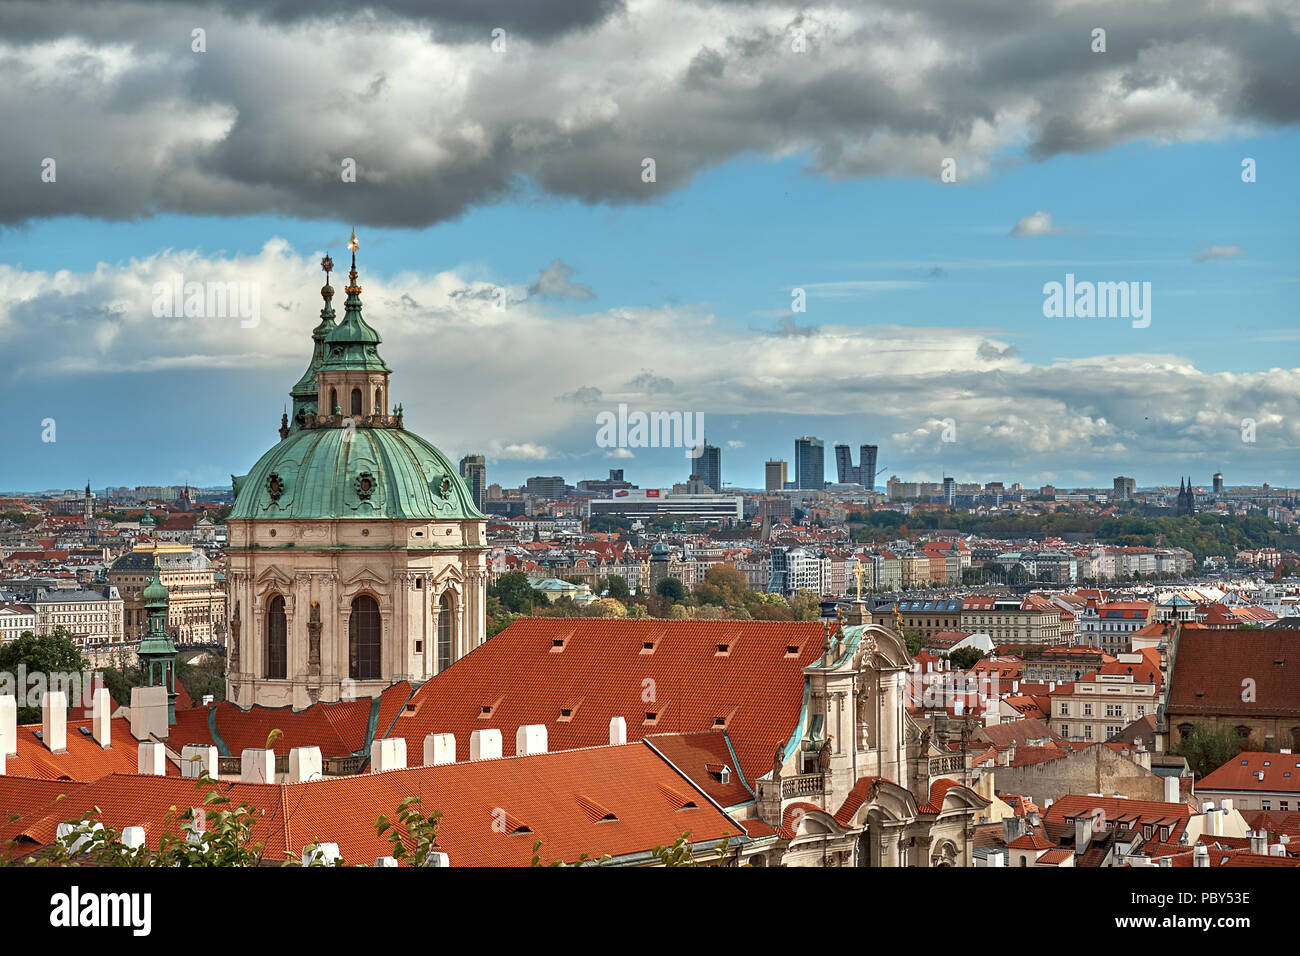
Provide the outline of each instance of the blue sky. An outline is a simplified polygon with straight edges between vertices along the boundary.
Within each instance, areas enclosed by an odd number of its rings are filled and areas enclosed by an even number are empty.
[[[793,438],[809,432],[833,443],[878,443],[882,477],[1104,484],[1121,472],[1148,486],[1223,471],[1229,483],[1300,484],[1296,463],[1298,195],[1295,172],[1300,136],[1293,124],[1227,123],[1179,136],[1131,133],[1038,159],[1029,134],[958,156],[958,184],[941,184],[922,159],[893,171],[832,169],[824,140],[806,149],[736,148],[731,155],[661,166],[661,181],[586,195],[545,167],[508,170],[508,190],[458,197],[459,210],[414,227],[356,206],[352,184],[325,182],[308,200],[272,201],[262,213],[241,194],[219,215],[197,202],[144,201],[115,220],[96,215],[94,198],[57,199],[0,227],[10,309],[0,313],[0,342],[13,358],[0,395],[20,429],[0,469],[3,490],[190,481],[208,486],[245,472],[270,444],[287,391],[305,366],[320,277],[306,269],[327,248],[341,265],[349,228],[359,230],[367,319],[384,334],[395,399],[406,405],[408,424],[455,458],[475,450],[489,455],[489,480],[512,485],[535,473],[594,478],[617,466],[644,486],[664,486],[687,476],[681,452],[643,449],[615,459],[594,446],[594,413],[630,400],[633,407],[704,412],[710,441],[724,446],[724,479],[737,486],[760,486],[766,457],[792,458]],[[248,275],[262,282],[264,302],[284,303],[285,320],[218,342],[209,329],[189,347],[175,323],[151,330],[147,288],[166,263],[199,259],[224,282]],[[1138,330],[1122,319],[1044,319],[1042,286],[1068,273],[1080,280],[1151,282],[1152,323]],[[508,322],[470,317],[438,299],[454,284],[522,289]],[[548,296],[527,290],[556,261],[575,291]],[[1012,235],[1016,222],[1041,212],[1050,217],[1050,234]],[[1250,416],[1262,423],[1256,443],[1242,442],[1237,422]],[[936,421],[957,421],[957,442],[940,443]],[[795,287],[807,291],[807,312],[788,315]],[[47,417],[59,423],[56,443],[38,440]],[[601,389],[594,404],[565,398],[581,388]],[[1242,158],[1257,162],[1257,182],[1241,182]],[[407,293],[419,304],[400,317],[390,306]],[[351,208],[322,219],[305,205]]]

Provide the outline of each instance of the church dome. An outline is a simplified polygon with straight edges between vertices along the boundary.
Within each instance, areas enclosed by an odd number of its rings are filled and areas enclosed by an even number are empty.
[[[336,518],[440,520],[445,519],[484,519],[473,503],[471,491],[448,459],[433,445],[405,429],[389,427],[347,429],[335,427],[318,427],[295,430],[261,457],[246,476],[235,479],[236,501],[229,520],[329,519]]]

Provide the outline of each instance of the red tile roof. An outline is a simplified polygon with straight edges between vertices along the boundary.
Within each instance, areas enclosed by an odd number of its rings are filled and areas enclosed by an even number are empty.
[[[39,778],[90,781],[111,773],[136,773],[138,769],[138,742],[131,736],[129,721],[117,717],[110,722],[110,747],[104,750],[91,736],[82,733],[82,729],[92,730],[92,721],[88,719],[68,720],[66,731],[66,752],[52,753],[34,733],[42,729],[41,724],[22,725],[17,728],[17,756],[9,755],[5,772],[13,775]],[[179,770],[168,761],[166,765],[167,773],[179,775]]]
[[[1231,715],[1300,716],[1300,630],[1291,629],[1229,630],[1182,627],[1170,683],[1167,713],[1175,716],[1220,713]],[[1253,700],[1243,701],[1243,687],[1254,686]],[[1254,685],[1244,683],[1248,678]]]
[[[1197,790],[1254,791],[1300,793],[1300,755],[1265,752],[1242,752],[1197,782]]]
[[[770,770],[774,748],[794,733],[804,701],[804,667],[821,657],[823,627],[817,622],[707,621],[523,618],[424,684],[411,698],[417,712],[400,718],[389,736],[405,736],[409,754],[420,754],[427,733],[454,733],[458,756],[468,754],[471,731],[488,728],[500,729],[508,753],[519,725],[546,724],[551,751],[607,744],[611,717],[625,717],[629,741],[649,733],[711,731],[722,716],[743,775],[752,782]],[[561,706],[579,697],[583,703],[570,720],[559,722]],[[482,706],[496,702],[490,718],[480,719]],[[564,650],[553,653],[554,641],[565,637]],[[717,645],[730,644],[729,654],[718,655]],[[790,645],[800,649],[787,657]],[[650,723],[647,713],[659,715]]]
[[[278,862],[316,840],[338,843],[345,862],[366,864],[392,851],[387,840],[376,835],[374,822],[382,813],[391,816],[406,796],[422,796],[424,812],[441,811],[437,841],[454,866],[528,866],[536,840],[542,840],[541,859],[574,862],[582,854],[615,856],[645,852],[657,845],[668,845],[689,829],[692,843],[741,834],[741,824],[724,814],[648,746],[631,744],[524,757],[461,763],[287,785],[219,783],[232,809],[246,802],[257,808],[253,840],[266,843],[264,859]],[[201,806],[202,794],[191,780],[114,774],[78,789],[38,819],[29,819],[21,829],[30,841],[44,845],[54,840],[58,822],[76,819],[93,806],[101,807],[103,822],[114,827],[144,826],[149,843],[156,847],[171,807]],[[593,807],[605,811],[595,819]]]

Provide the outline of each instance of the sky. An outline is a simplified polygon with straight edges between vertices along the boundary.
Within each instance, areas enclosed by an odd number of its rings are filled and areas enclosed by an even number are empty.
[[[308,364],[326,251],[343,272],[349,231],[355,229],[366,320],[377,329],[407,425],[449,455],[486,454],[489,480],[516,486],[532,474],[597,479],[614,467],[648,488],[685,480],[693,463],[680,448],[602,447],[596,417],[619,408],[701,415],[729,485],[761,488],[766,458],[792,460],[795,437],[822,437],[832,480],[835,443],[878,444],[880,477],[1105,487],[1121,473],[1148,487],[1223,472],[1227,484],[1300,485],[1297,291],[1300,11],[1280,2],[1142,4],[889,3],[875,5],[636,2],[440,4],[436,18],[415,4],[280,3],[265,15],[242,3],[65,3],[0,2],[4,190],[0,190],[0,393],[12,427],[0,464],[0,491],[144,484],[225,485],[275,443],[288,392]],[[243,283],[257,316],[155,315],[159,289],[175,282]],[[1136,282],[1144,316],[1045,315],[1046,286]]]

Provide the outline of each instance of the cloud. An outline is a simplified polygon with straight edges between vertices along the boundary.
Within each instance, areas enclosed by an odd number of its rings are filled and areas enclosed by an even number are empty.
[[[570,278],[575,270],[557,258],[553,260],[529,288],[529,294],[549,298],[565,298],[579,300],[590,300],[595,298],[595,294],[589,286],[571,282]]]
[[[593,406],[671,390],[671,402],[649,404],[747,424],[819,416],[842,434],[859,433],[865,409],[875,434],[891,437],[887,462],[903,474],[911,463],[942,460],[967,472],[1104,471],[1140,452],[1143,461],[1201,460],[1228,474],[1233,455],[1251,457],[1236,467],[1294,476],[1294,449],[1300,442],[1300,369],[1279,367],[1250,373],[1207,372],[1182,355],[1166,353],[1097,354],[1083,358],[1029,361],[991,329],[957,326],[823,325],[792,348],[787,337],[756,333],[697,306],[662,308],[618,307],[556,316],[533,299],[497,313],[489,300],[459,294],[475,284],[454,272],[380,273],[361,260],[364,312],[383,338],[378,350],[393,370],[392,399],[404,405],[407,427],[447,451],[485,451],[497,461],[561,462],[601,456]],[[9,371],[0,383],[0,399],[12,421],[41,421],[53,398],[91,379],[124,420],[148,420],[160,382],[179,372],[190,394],[238,394],[239,407],[257,411],[216,414],[202,423],[214,436],[244,436],[231,471],[247,466],[271,441],[289,390],[309,365],[321,250],[299,249],[274,238],[251,255],[225,256],[180,249],[83,271],[43,272],[0,263],[0,347]],[[264,305],[260,325],[244,329],[238,320],[153,317],[153,285],[180,273],[196,281],[258,283],[263,303],[290,303],[289,312]],[[1257,444],[1242,446],[1241,419],[1257,420]],[[942,420],[956,421],[956,443],[941,442]],[[511,343],[507,349],[483,350],[484,336]],[[753,431],[741,433],[759,458],[764,454]],[[645,364],[629,382],[627,356]],[[389,309],[406,295],[420,307]],[[672,369],[671,381],[653,370]]]
[[[740,448],[745,447],[745,442],[740,440],[729,440],[727,443],[727,447],[730,449],[736,449]]]
[[[386,0],[360,6],[341,0],[282,0],[265,9],[249,0],[198,6],[160,2],[47,0],[0,4],[1,119],[0,168],[34,180],[44,157],[57,160],[57,182],[0,191],[0,223],[69,214],[121,221],[162,214],[287,216],[411,228],[456,218],[473,207],[529,193],[590,203],[657,203],[699,174],[736,158],[806,156],[809,173],[831,179],[906,175],[937,179],[943,157],[959,157],[960,182],[974,181],[1000,163],[1090,152],[1136,141],[1164,144],[1216,139],[1300,120],[1293,70],[1299,12],[1290,0],[1107,5],[1108,51],[1094,55],[1087,42],[1098,15],[1094,6],[989,0],[955,10],[949,0],[861,5],[818,1],[798,9],[771,3],[587,0],[564,3]],[[192,52],[189,32],[198,24],[207,31],[207,53]],[[657,183],[642,182],[641,161],[649,154],[657,161]],[[790,29],[806,30],[808,53],[791,53]],[[504,28],[505,50],[493,52],[491,29]],[[345,159],[356,161],[356,182],[340,179]]]
[[[579,404],[595,404],[600,402],[603,393],[601,389],[591,386],[582,386],[572,391],[556,397],[557,401]]]
[[[1002,346],[990,341],[982,341],[977,348],[976,353],[981,360],[989,362],[1001,359],[1015,357],[1018,353],[1017,347],[1013,345]]]
[[[618,448],[607,451],[603,457],[613,459],[634,459],[635,455],[630,449],[622,448]]]
[[[1245,251],[1242,247],[1235,245],[1209,245],[1196,255],[1195,261],[1199,263],[1231,259],[1244,255]]]
[[[1021,218],[1011,230],[1010,235],[1025,237],[1062,234],[1065,230],[1054,225],[1051,214],[1040,209],[1031,215]]]

